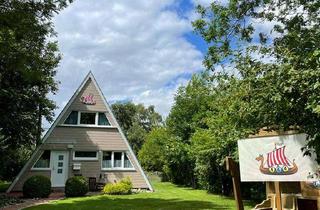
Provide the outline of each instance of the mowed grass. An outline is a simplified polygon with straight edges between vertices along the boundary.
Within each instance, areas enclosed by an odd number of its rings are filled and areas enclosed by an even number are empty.
[[[6,192],[6,191],[9,187],[11,183],[10,182],[2,181],[0,179],[0,193],[5,192]]]
[[[157,192],[151,193],[147,193],[147,192],[129,195],[121,195],[117,196],[103,195],[90,196],[78,198],[70,198],[52,202],[50,203],[28,208],[28,210],[62,210],[60,209],[69,210],[190,210],[221,209],[226,210],[228,209],[233,210],[237,208],[235,202],[232,198],[209,194],[202,190],[195,190],[191,188],[179,187],[171,183],[154,181],[153,186]],[[245,209],[251,209],[254,205],[251,203],[245,202]]]

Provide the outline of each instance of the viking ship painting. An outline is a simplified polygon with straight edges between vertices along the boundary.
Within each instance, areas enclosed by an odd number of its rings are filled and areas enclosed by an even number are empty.
[[[273,151],[267,153],[266,157],[268,158],[265,162],[264,157],[264,156],[260,154],[255,160],[260,161],[260,165],[259,169],[261,173],[268,175],[288,175],[295,174],[298,170],[298,168],[294,161],[295,160],[291,161],[286,157],[285,152],[285,145],[281,144],[275,144],[275,147]]]

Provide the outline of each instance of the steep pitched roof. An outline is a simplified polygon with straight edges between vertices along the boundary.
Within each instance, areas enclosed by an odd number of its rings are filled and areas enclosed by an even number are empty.
[[[146,182],[150,190],[153,191],[153,188],[145,174],[131,147],[115,117],[109,105],[94,76],[91,71],[90,71],[85,78],[73,95],[60,113],[42,139],[42,144],[45,143],[48,138],[56,126],[57,126],[61,119],[66,113],[66,112],[76,98],[83,88],[86,83],[87,83],[89,79],[91,79],[95,87],[98,91],[108,112],[109,112],[112,118],[112,120],[115,124],[130,153],[139,170]],[[40,148],[41,147],[37,147],[28,161],[24,166],[18,175],[14,180],[6,192],[10,192],[13,188],[21,176],[25,171],[28,167],[28,166],[38,152]]]

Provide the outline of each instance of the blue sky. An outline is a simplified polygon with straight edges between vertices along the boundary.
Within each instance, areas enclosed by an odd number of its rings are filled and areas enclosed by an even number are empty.
[[[178,87],[187,83],[192,74],[203,70],[202,60],[206,50],[206,43],[192,31],[191,21],[198,17],[193,8],[198,4],[208,4],[208,0],[163,0],[159,1],[141,0],[107,0],[78,0],[54,17],[55,29],[57,33],[57,39],[62,57],[56,78],[60,82],[58,94],[50,96],[57,104],[59,108],[56,111],[56,115],[60,112],[86,75],[91,70],[95,76],[104,94],[109,102],[122,101],[130,101],[147,105],[155,105],[156,110],[164,116],[167,116],[173,103],[174,95]],[[48,128],[48,122],[43,126]]]

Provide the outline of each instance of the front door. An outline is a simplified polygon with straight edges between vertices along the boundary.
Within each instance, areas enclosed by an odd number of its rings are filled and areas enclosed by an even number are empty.
[[[68,176],[68,162],[69,158],[68,155],[68,151],[51,151],[51,164],[52,162],[51,169],[51,179],[52,187],[64,187],[65,185],[66,180]]]

